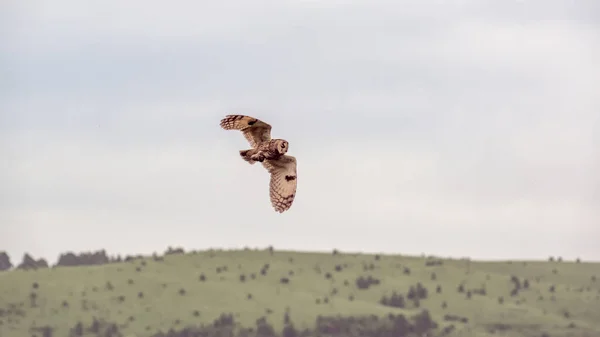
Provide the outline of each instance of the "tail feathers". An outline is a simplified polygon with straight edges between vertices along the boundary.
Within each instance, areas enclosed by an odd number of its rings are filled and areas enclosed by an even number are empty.
[[[241,150],[239,151],[240,155],[242,158],[243,159],[252,165],[255,164],[256,161],[255,161],[249,158],[251,157],[253,153],[250,151],[254,151],[251,149],[248,150]]]

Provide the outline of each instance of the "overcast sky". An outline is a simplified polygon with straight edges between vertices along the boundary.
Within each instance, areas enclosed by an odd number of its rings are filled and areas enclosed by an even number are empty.
[[[0,4],[0,246],[19,262],[24,251],[54,261],[60,252],[105,249],[112,254],[163,252],[169,245],[193,249],[273,246],[284,249],[362,251],[498,259],[562,257],[600,260],[600,20],[600,1],[491,1],[482,0],[430,1],[315,0],[197,1],[28,1],[8,0]],[[269,203],[268,174],[260,165],[249,166],[237,153],[250,147],[239,132],[220,130],[219,120],[227,114],[248,114],[272,124],[272,137],[287,139],[298,162],[298,192],[291,210],[277,214]]]

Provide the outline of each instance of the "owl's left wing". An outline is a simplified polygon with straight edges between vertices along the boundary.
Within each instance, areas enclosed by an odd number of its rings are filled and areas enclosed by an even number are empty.
[[[296,158],[292,156],[284,155],[276,160],[265,160],[262,164],[269,172],[271,176],[270,181],[270,199],[273,207],[277,212],[282,213],[290,208],[295,198],[297,187],[297,169]]]
[[[271,140],[271,125],[260,120],[246,115],[228,115],[219,122],[221,127],[226,130],[238,130],[242,132],[244,136],[253,148],[256,148],[260,143]]]

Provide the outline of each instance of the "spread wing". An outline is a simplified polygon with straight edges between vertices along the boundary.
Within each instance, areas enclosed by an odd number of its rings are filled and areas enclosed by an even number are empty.
[[[276,160],[265,160],[262,164],[269,172],[271,176],[270,181],[270,199],[273,207],[277,212],[281,213],[289,209],[292,205],[296,194],[297,184],[297,166],[295,157],[285,155]]]
[[[220,121],[220,126],[226,130],[240,130],[253,148],[256,148],[259,143],[271,140],[271,125],[252,117],[243,115],[228,115]]]

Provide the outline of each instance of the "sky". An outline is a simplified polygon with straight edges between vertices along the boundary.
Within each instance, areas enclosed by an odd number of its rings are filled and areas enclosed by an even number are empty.
[[[25,252],[55,262],[60,253],[106,249],[109,254],[151,254],[175,245],[190,249],[265,247],[272,245],[277,249],[358,251],[488,259],[542,259],[559,255],[565,259],[600,260],[600,41],[600,2],[593,0],[570,1],[440,0],[255,0],[192,1],[120,0],[87,1],[61,0],[51,2],[7,0],[0,3],[0,246],[17,264]],[[269,203],[269,175],[261,165],[250,166],[239,157],[238,150],[250,148],[240,132],[221,130],[219,120],[228,114],[248,114],[272,125],[272,137],[287,139],[298,164],[298,191],[291,210],[277,214]]]

